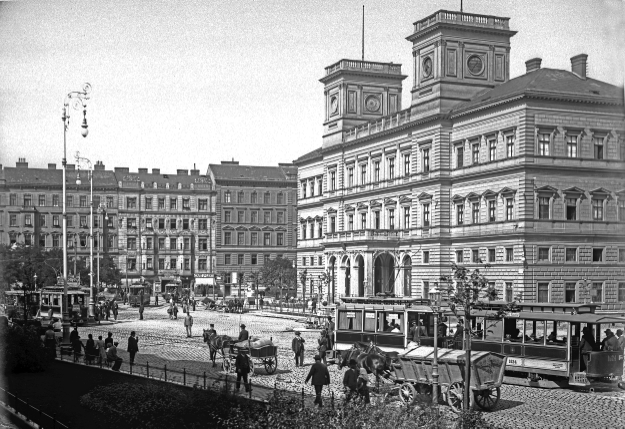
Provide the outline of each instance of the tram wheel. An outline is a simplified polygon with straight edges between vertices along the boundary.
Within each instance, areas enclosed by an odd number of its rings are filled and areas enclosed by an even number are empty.
[[[399,389],[399,395],[401,400],[404,404],[409,406],[413,404],[416,398],[417,394],[415,387],[410,382],[404,382]]]
[[[497,387],[493,389],[487,389],[479,391],[474,392],[475,402],[481,409],[489,411],[493,409],[497,404],[500,398],[500,387]]]

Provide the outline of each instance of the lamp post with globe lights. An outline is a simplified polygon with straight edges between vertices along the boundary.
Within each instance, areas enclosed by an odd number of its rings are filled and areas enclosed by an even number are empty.
[[[93,279],[94,275],[93,264],[93,243],[94,245],[93,229],[93,166],[89,158],[81,157],[79,152],[76,152],[75,156],[76,162],[79,168],[83,161],[88,167],[88,177],[90,184],[90,218],[89,222],[90,252],[89,268],[90,288],[88,319],[89,324],[95,322],[95,302],[93,290]],[[78,172],[77,177],[76,184],[81,186],[80,172]]]
[[[64,100],[62,114],[62,118],[64,126],[64,132],[62,170],[62,187],[63,209],[62,213],[63,257],[63,313],[62,317],[63,321],[63,338],[62,343],[64,347],[69,347],[69,332],[70,322],[68,308],[68,287],[67,280],[68,276],[67,245],[67,221],[66,198],[66,190],[67,186],[66,181],[67,159],[67,133],[70,123],[70,117],[69,113],[70,105],[76,110],[83,109],[83,120],[81,126],[81,135],[86,138],[88,134],[88,127],[86,119],[86,101],[90,99],[91,85],[88,83],[84,83],[81,91],[72,91],[67,94]]]

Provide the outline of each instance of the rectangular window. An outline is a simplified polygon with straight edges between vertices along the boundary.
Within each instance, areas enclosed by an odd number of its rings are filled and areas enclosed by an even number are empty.
[[[66,206],[69,207],[73,207],[73,196],[71,195],[67,195],[66,198]]]
[[[430,150],[428,149],[423,149],[423,171],[424,173],[428,173],[430,170]]]
[[[208,200],[206,199],[199,199],[198,202],[198,209],[202,211],[206,211],[208,208]]]
[[[474,224],[478,224],[479,222],[479,202],[475,202],[473,203],[472,204],[472,223]]]
[[[361,228],[362,230],[366,229],[367,223],[367,214],[368,213],[364,212],[360,214],[361,222]]]
[[[497,143],[496,139],[492,139],[488,141],[489,147],[489,161],[493,161],[496,160],[496,143]]]
[[[244,232],[238,232],[237,235],[237,245],[241,246],[245,244],[244,236],[245,238]]]
[[[271,222],[271,212],[267,211],[265,211],[263,212],[264,220],[264,224],[270,224]]]
[[[243,223],[245,222],[244,215],[245,212],[243,211],[238,211],[237,214],[237,222],[239,223]]]
[[[577,199],[575,198],[567,198],[566,201],[566,219],[572,221],[576,220],[577,218]]]
[[[430,205],[429,203],[427,204],[423,204],[423,227],[426,228],[430,226]]]
[[[164,249],[166,248],[165,243],[165,238],[160,237],[158,240],[158,249]]]
[[[67,226],[69,227],[73,227],[73,218],[75,218],[71,215],[67,215]]]
[[[86,228],[88,226],[87,221],[87,216],[81,215],[79,218],[80,223],[80,227],[82,228]]]
[[[158,209],[161,210],[165,210],[165,198],[158,198]]]
[[[539,282],[538,285],[538,302],[549,302],[549,283],[545,283]]]
[[[237,202],[240,203],[244,203],[244,193],[243,191],[239,191],[237,194]]]
[[[177,208],[177,199],[175,198],[170,198],[170,210],[176,210]]]
[[[231,203],[231,195],[230,191],[226,191],[224,194],[224,202],[227,203]]]
[[[379,182],[380,178],[380,161],[375,161],[374,164],[374,182]]]
[[[203,251],[208,250],[207,242],[208,242],[207,238],[199,238],[198,242],[198,246],[199,250]]]
[[[336,190],[336,171],[331,171],[330,174],[330,190],[332,191]]]
[[[186,250],[190,250],[190,238],[186,237],[183,240],[183,249]]]
[[[127,197],[126,200],[126,205],[127,209],[136,209],[136,198],[132,197]],[[83,205],[83,198],[81,195],[80,199],[81,199],[80,205],[81,203],[81,208]],[[86,202],[85,205],[86,207]]]
[[[237,257],[237,264],[239,265],[243,265],[244,263],[244,255],[242,254],[238,254]]]
[[[59,247],[60,243],[59,236],[57,235],[53,235],[52,240],[52,246],[55,247]]]
[[[40,220],[40,226],[42,227],[46,227],[46,216],[42,214],[41,214],[39,218]]]
[[[477,249],[473,249],[472,252],[472,263],[480,263],[479,252],[479,250]]]
[[[17,215],[13,214],[10,214],[10,223],[9,221],[10,226],[15,227],[17,226]],[[68,225],[69,227],[69,224]]]
[[[59,196],[58,194],[54,194],[52,197],[52,204],[54,207],[58,207],[59,205]]]
[[[394,230],[395,228],[395,218],[394,209],[390,209],[388,210],[389,218],[389,229]]]
[[[479,151],[480,153],[480,147],[479,143],[477,143],[472,145],[472,164],[474,165],[479,164],[479,160],[480,156]]]
[[[59,224],[59,216],[57,215],[53,215],[53,227],[57,227],[61,226]]]
[[[489,249],[488,250],[488,261],[491,262],[495,262],[496,260],[496,249],[491,248]]]
[[[353,229],[354,214],[348,214],[348,221],[347,223],[348,229],[346,230],[350,231],[354,230]]]
[[[488,204],[489,222],[495,222],[496,220],[496,200],[490,200],[489,199]]]
[[[264,256],[263,254],[264,264],[266,264],[270,262],[270,254],[265,254]]]
[[[303,256],[302,259],[302,266],[306,266],[307,264],[307,257]]]
[[[188,198],[183,198],[182,200],[183,206],[183,210],[190,210],[190,199]]]
[[[618,217],[619,221],[624,222],[625,222],[625,199],[621,197],[622,198],[619,198],[617,206],[618,206]]]
[[[264,195],[264,204],[270,204],[270,195],[272,195],[268,192],[267,191]]]
[[[224,257],[224,265],[231,265],[231,255],[229,254],[225,254]]]
[[[153,249],[153,238],[151,237],[147,237],[146,240],[146,249],[150,250]]]
[[[456,253],[456,263],[462,263],[463,261],[463,252],[462,250],[458,250],[454,253]]]
[[[146,197],[145,200],[145,209],[148,210],[152,210],[152,197]]]
[[[374,229],[379,229],[381,228],[380,215],[380,211],[375,211],[374,214]]]
[[[514,300],[513,293],[513,286],[512,282],[506,282],[505,285],[505,298],[506,302],[511,302]]]
[[[257,256],[256,254],[252,254],[251,257],[251,264],[253,265],[257,265],[257,260],[258,262]]]
[[[189,230],[189,219],[186,219],[186,218],[182,220],[182,224],[183,230]]]
[[[565,302],[569,303],[570,302],[575,302],[576,300],[576,283],[574,282],[566,282],[565,285]]]
[[[541,261],[549,261],[550,252],[550,248],[546,247],[539,247],[538,250],[538,260]]]
[[[24,225],[27,226],[33,226],[32,223],[32,215],[28,214],[26,214],[24,219]],[[82,219],[85,216],[81,216]]]
[[[284,224],[284,212],[277,212],[277,223],[280,224]]]
[[[513,262],[514,260],[514,253],[513,248],[506,248],[505,250],[506,258],[506,262]]]
[[[566,140],[567,148],[567,157],[572,158],[576,158],[577,156],[578,140],[578,136],[574,136],[568,135]]]
[[[507,157],[511,159],[514,155],[514,144],[515,140],[514,135],[507,135],[506,138],[506,145]]]
[[[136,258],[128,258],[128,270],[131,271],[135,271],[136,269]]]
[[[17,195],[15,194],[10,194],[9,201],[10,201],[10,205],[14,206],[17,205]]]
[[[154,269],[153,268],[153,259],[151,258],[147,258],[147,261],[146,266],[148,270]]]
[[[565,261],[568,262],[576,262],[577,260],[577,248],[566,248],[565,253]]]
[[[256,204],[257,202],[257,194],[256,192],[252,192],[251,197],[251,204]]]
[[[550,134],[548,133],[540,133],[538,136],[538,148],[539,156],[549,156],[550,152]]]
[[[251,223],[258,223],[258,211],[251,211]]]
[[[463,225],[464,219],[464,203],[463,203],[456,205],[456,213],[457,221],[457,225]]]
[[[410,227],[410,207],[404,207],[403,210],[403,215],[404,219],[403,224],[404,229],[409,229]]]
[[[592,283],[591,296],[591,302],[598,303],[602,302],[603,300],[603,283],[601,282],[594,282]]]
[[[507,198],[506,201],[506,220],[508,221],[513,220],[514,206],[514,199],[512,198]]]
[[[198,270],[206,270],[207,268],[207,260],[204,258],[199,258],[198,261]]]
[[[425,299],[429,299],[429,281],[423,281],[423,296],[421,296]]]
[[[280,232],[279,231],[276,235],[277,240],[276,241],[276,245],[279,246],[283,246],[284,244],[284,233]]]
[[[251,246],[257,246],[258,244],[258,233],[256,232],[251,232]]]
[[[360,167],[360,184],[362,185],[366,184],[366,180],[367,168],[366,164],[362,164]]]
[[[271,234],[267,232],[263,234],[263,245],[266,246],[270,246],[271,244]]]
[[[336,231],[336,218],[335,216],[331,216],[330,219],[330,232],[333,233]]]
[[[279,193],[277,195],[277,204],[280,205],[284,204],[284,195],[285,194]],[[311,184],[311,190],[315,189],[314,188]]]
[[[318,256],[318,265],[321,266],[323,265],[323,256]]]
[[[128,237],[127,240],[127,248],[130,250],[136,250],[137,246],[136,245],[136,237]]]
[[[593,199],[592,202],[592,206],[593,220],[598,221],[602,221],[604,216],[603,211],[603,206],[604,200],[598,199]]]
[[[396,158],[389,158],[388,161],[388,169],[389,167],[388,174],[388,179],[394,179],[395,159]]]
[[[198,219],[198,229],[201,230],[207,230],[208,220],[206,219]]]
[[[539,197],[539,219],[550,219],[550,198],[548,197]]]
[[[39,195],[38,200],[38,205],[41,206],[46,206],[46,196],[44,195]]]
[[[462,146],[456,146],[456,168],[462,168],[464,165],[464,147]]]
[[[170,238],[169,242],[170,244],[170,249],[172,250],[176,250],[177,248],[177,239],[175,238]]]
[[[621,303],[625,302],[625,282],[619,282],[618,285],[617,298],[618,302],[622,302]]]
[[[618,258],[619,262],[624,263],[625,261],[625,249],[618,249]]]
[[[592,249],[593,255],[593,262],[603,262],[604,248],[594,248]]]
[[[314,256],[311,256],[310,259],[310,266],[314,266],[315,263]]]
[[[404,176],[406,177],[410,176],[410,154],[404,154],[403,158],[404,160]]]
[[[425,264],[429,264],[430,259],[429,256],[430,256],[429,251],[423,251],[423,263]]]
[[[322,195],[323,182],[323,178],[321,177],[320,176],[317,182],[318,186],[318,195]]]
[[[352,167],[348,167],[347,170],[347,185],[348,187],[352,187],[354,184],[354,168]]]
[[[594,158],[598,160],[603,160],[604,158],[604,151],[603,138],[593,138],[594,146]]]
[[[163,218],[159,218],[158,221],[158,228],[161,229],[165,229],[165,219]]]
[[[31,194],[25,194],[23,198],[24,202],[24,206],[32,206],[32,198]],[[81,201],[82,199],[87,197],[81,196]]]
[[[232,244],[231,237],[231,232],[225,232],[224,235],[224,244],[226,245],[230,245]]]
[[[227,210],[225,211],[224,212],[224,222],[226,223],[230,223],[231,221],[231,212]]]

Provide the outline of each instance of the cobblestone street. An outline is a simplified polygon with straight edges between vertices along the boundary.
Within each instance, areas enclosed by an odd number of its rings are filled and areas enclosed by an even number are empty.
[[[122,306],[117,323],[78,329],[84,340],[88,333],[105,336],[108,331],[112,332],[115,340],[120,342],[120,354],[124,361],[122,369],[127,369],[128,355],[125,350],[129,333],[135,330],[139,339],[139,351],[135,362],[145,365],[149,361],[151,376],[161,378],[155,367],[161,368],[166,364],[169,371],[187,371],[187,384],[202,383],[202,375],[205,371],[209,379],[224,376],[221,366],[221,359],[217,359],[217,365],[214,369],[209,360],[209,351],[202,337],[202,329],[208,329],[210,323],[214,323],[218,333],[237,337],[240,323],[244,323],[252,336],[271,338],[278,347],[278,369],[275,374],[269,376],[259,364],[251,381],[256,385],[281,388],[300,394],[303,386],[306,395],[313,395],[312,386],[303,384],[316,350],[318,331],[310,332],[302,329],[303,324],[291,319],[261,316],[255,313],[235,314],[206,311],[198,307],[194,313],[193,338],[187,338],[183,324],[184,314],[180,310],[177,320],[170,320],[165,307],[149,307],[145,309],[144,320],[138,320],[138,309]],[[493,412],[485,413],[485,418],[503,428],[625,428],[625,392],[586,393],[569,389],[550,390],[508,385],[503,385],[501,391],[501,401]],[[293,329],[301,331],[306,343],[305,368],[295,368],[290,347]],[[332,382],[331,390],[325,392],[328,397],[332,391],[337,400],[342,397],[342,371],[335,365],[330,365],[329,369]],[[168,379],[182,378],[182,374],[168,373]],[[135,371],[145,371],[140,367],[135,365]]]

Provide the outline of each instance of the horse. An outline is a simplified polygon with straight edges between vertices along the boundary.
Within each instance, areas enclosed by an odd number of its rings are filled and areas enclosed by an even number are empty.
[[[385,352],[371,343],[356,342],[351,348],[340,352],[342,358],[339,364],[339,369],[347,365],[351,359],[355,359],[358,365],[365,369],[369,375],[372,373],[378,376],[389,372],[393,359],[397,357],[398,353],[396,352]]]
[[[210,350],[210,357],[215,367],[215,361],[217,352],[219,352],[222,358],[224,358],[224,348],[228,348],[232,344],[234,343],[234,339],[232,337],[225,335],[211,335],[207,332],[210,330],[203,329],[203,340],[208,346]]]

